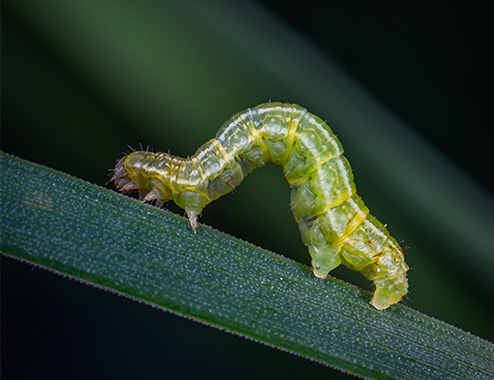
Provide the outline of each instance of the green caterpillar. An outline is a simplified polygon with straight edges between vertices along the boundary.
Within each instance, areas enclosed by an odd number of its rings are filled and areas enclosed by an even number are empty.
[[[408,288],[406,274],[408,267],[404,260],[404,252],[382,223],[370,215],[369,210],[357,194],[349,162],[343,155],[343,149],[338,139],[326,123],[300,106],[294,104],[266,103],[239,113],[224,123],[214,138],[205,143],[190,158],[182,158],[163,153],[137,151],[123,157],[116,165],[112,179],[119,190],[124,192],[137,189],[142,201],[154,201],[160,206],[165,202],[172,200],[186,211],[192,228],[196,229],[198,216],[206,205],[235,189],[248,173],[270,162],[283,167],[284,174],[291,187],[291,206],[295,219],[299,226],[303,242],[307,246],[312,259],[313,273],[320,278],[325,278],[327,273],[342,263],[350,269],[361,272],[365,277],[373,282],[376,288],[371,304],[378,309],[384,309],[402,299]]]

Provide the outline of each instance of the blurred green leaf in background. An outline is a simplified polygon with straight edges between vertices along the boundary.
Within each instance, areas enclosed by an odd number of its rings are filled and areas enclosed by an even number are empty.
[[[492,61],[484,60],[486,14],[480,6],[452,6],[446,9],[402,5],[384,9],[377,6],[305,6],[290,13],[280,7],[280,13],[290,24],[277,17],[278,2],[117,0],[56,1],[6,0],[2,5],[2,150],[102,185],[108,181],[108,171],[129,147],[145,146],[186,156],[215,134],[219,126],[234,113],[269,100],[296,102],[327,121],[341,140],[353,168],[358,191],[374,214],[388,224],[391,233],[409,247],[406,258],[411,267],[408,306],[492,341],[494,337],[489,306],[494,300],[494,251],[490,238],[494,229],[494,207],[488,178],[492,178],[492,152],[486,136],[492,118],[486,88],[492,88]],[[26,374],[92,374],[87,367],[98,368],[101,376],[121,370],[122,376],[142,375],[139,369],[146,368],[150,376],[166,370],[188,376],[192,367],[205,376],[231,377],[233,373],[249,378],[268,373],[287,378],[327,375],[328,369],[127,301],[6,259],[2,259],[2,305],[3,353],[9,361],[29,362]],[[279,169],[270,167],[251,174],[234,194],[217,201],[204,211],[202,221],[264,248],[290,255],[294,260],[308,264],[309,258],[289,209],[289,189]],[[370,290],[370,285],[352,272],[338,269],[333,275]],[[123,357],[126,365],[116,370]]]

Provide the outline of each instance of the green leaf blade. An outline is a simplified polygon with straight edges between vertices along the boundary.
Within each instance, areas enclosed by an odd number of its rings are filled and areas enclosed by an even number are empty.
[[[194,234],[185,219],[83,181],[25,161],[1,154],[1,206],[2,218],[1,251],[7,255],[28,261],[94,285],[120,293],[161,308],[357,375],[373,378],[494,378],[494,345],[400,305],[379,312],[368,304],[369,294],[335,279],[321,280],[313,276],[309,268],[203,226]]]

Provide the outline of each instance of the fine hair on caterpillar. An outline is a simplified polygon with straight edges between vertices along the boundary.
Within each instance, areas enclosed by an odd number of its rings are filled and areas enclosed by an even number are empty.
[[[362,200],[357,194],[353,176],[348,160],[343,155],[343,148],[337,137],[325,122],[297,104],[267,103],[238,113],[224,123],[214,138],[205,143],[191,157],[183,158],[160,152],[135,151],[119,160],[114,170],[113,180],[117,189],[123,192],[137,189],[141,200],[148,202],[153,201],[159,206],[171,200],[186,211],[192,228],[196,230],[198,216],[206,205],[230,192],[239,185],[248,173],[270,162],[283,168],[284,175],[291,188],[291,209],[300,230],[303,243],[307,246],[312,260],[313,273],[322,279],[333,269],[342,264],[353,270],[360,272],[376,286],[371,304],[378,309],[383,309],[400,301],[407,293],[408,286],[406,274],[408,267],[404,259],[404,251],[382,223],[372,216]]]

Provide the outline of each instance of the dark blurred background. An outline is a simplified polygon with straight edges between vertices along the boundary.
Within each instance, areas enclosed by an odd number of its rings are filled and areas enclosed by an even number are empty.
[[[492,192],[493,188],[492,167],[493,158],[492,145],[492,122],[494,115],[491,90],[494,83],[492,69],[494,63],[491,39],[493,14],[486,1],[418,2],[386,2],[379,4],[362,1],[330,1],[320,6],[316,1],[296,2],[287,7],[284,1],[262,1],[266,6],[302,33],[324,52],[339,62],[342,67],[368,89],[377,98],[396,113],[437,148]]]
[[[363,1],[296,2],[291,4],[279,1],[173,1],[87,0],[81,2],[49,0],[43,2],[7,0],[2,2],[2,150],[107,187],[108,171],[123,153],[140,145],[187,156],[213,135],[226,118],[243,109],[272,99],[300,103],[329,123],[341,139],[354,170],[358,191],[377,217],[389,224],[391,232],[408,247],[407,260],[410,264],[410,296],[406,303],[411,307],[493,341],[490,306],[494,300],[490,276],[493,246],[462,240],[445,227],[453,219],[459,231],[492,222],[492,95],[491,13],[486,2],[388,2],[377,4]],[[2,258],[2,374],[4,379],[49,378],[229,378],[327,376],[348,378],[327,368],[82,285],[25,264]],[[255,244],[308,264],[309,258],[289,210],[289,189],[278,168],[268,167],[252,174],[233,194],[210,205],[201,221]],[[465,200],[428,214],[422,199],[430,199],[433,205],[441,203],[443,188],[458,192],[455,199]],[[371,289],[360,275],[339,267],[332,275]],[[482,212],[453,214],[476,200]],[[413,197],[410,188],[422,189],[422,196]],[[442,182],[436,187],[424,173]]]

